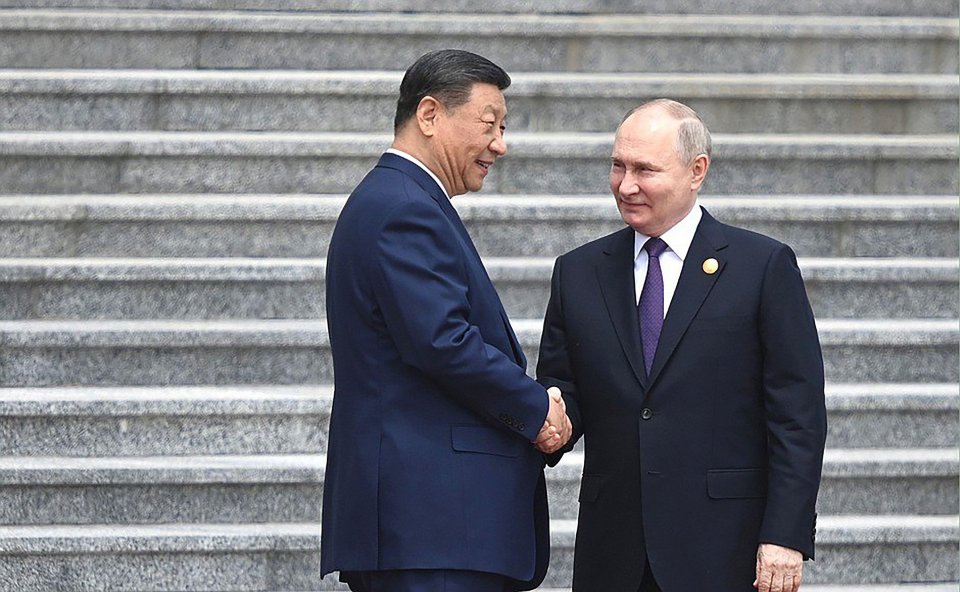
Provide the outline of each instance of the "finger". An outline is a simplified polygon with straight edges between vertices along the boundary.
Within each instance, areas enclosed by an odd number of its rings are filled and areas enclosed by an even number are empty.
[[[549,387],[547,390],[548,395],[555,401],[560,402],[562,401],[562,394],[559,388],[555,387]]]
[[[555,452],[559,449],[559,445],[552,442],[549,442],[544,444],[537,446],[537,449],[546,454],[551,454]]]
[[[778,572],[774,572],[771,581],[770,592],[783,592],[784,576]]]
[[[772,574],[761,566],[760,573],[758,577],[758,592],[771,592]]]
[[[534,443],[542,443],[550,440],[556,433],[556,428],[552,426],[546,428],[539,433]]]
[[[803,577],[799,574],[791,576],[791,585],[790,592],[799,592],[801,577]]]

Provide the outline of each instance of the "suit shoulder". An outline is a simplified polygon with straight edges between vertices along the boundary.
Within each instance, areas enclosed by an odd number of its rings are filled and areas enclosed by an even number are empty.
[[[792,250],[787,244],[761,233],[718,221],[724,235],[731,244],[735,246],[747,249],[758,254],[763,253],[768,255],[773,252],[785,249]]]
[[[594,260],[602,254],[609,251],[624,242],[631,241],[634,234],[632,230],[628,226],[617,231],[586,243],[563,254],[558,258],[566,262],[588,262]]]
[[[401,217],[412,211],[420,215],[431,211],[442,217],[440,208],[427,192],[409,176],[397,170],[379,167],[367,174],[350,195],[340,216],[349,215],[366,218],[367,223],[379,225],[397,217]]]

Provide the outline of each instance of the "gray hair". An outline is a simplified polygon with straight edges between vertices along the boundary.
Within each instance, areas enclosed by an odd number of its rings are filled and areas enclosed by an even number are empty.
[[[712,150],[712,143],[709,131],[697,112],[682,103],[667,98],[659,98],[647,102],[629,111],[621,121],[621,125],[635,113],[652,108],[659,108],[675,119],[680,121],[675,146],[676,153],[683,164],[689,166],[701,153],[709,158]]]

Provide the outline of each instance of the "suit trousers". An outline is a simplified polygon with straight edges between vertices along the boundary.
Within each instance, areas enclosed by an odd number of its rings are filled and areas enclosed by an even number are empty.
[[[484,572],[461,570],[446,570],[414,569],[412,570],[390,570],[347,572],[341,573],[341,581],[348,583],[352,592],[505,592],[509,590],[506,576]]]

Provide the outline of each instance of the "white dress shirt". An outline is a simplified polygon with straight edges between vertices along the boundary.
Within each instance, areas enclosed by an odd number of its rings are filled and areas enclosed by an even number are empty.
[[[679,222],[659,237],[666,243],[667,248],[659,257],[663,279],[664,289],[664,317],[666,315],[677,287],[683,264],[702,216],[702,210],[697,202],[688,214]],[[643,246],[650,237],[635,231],[634,259],[635,297],[638,303],[645,281],[649,260],[649,256]]]
[[[446,197],[450,200],[450,198],[444,186],[436,175],[419,160],[407,153],[393,148],[388,148],[385,152],[401,157],[415,164],[429,174],[441,189]]]

